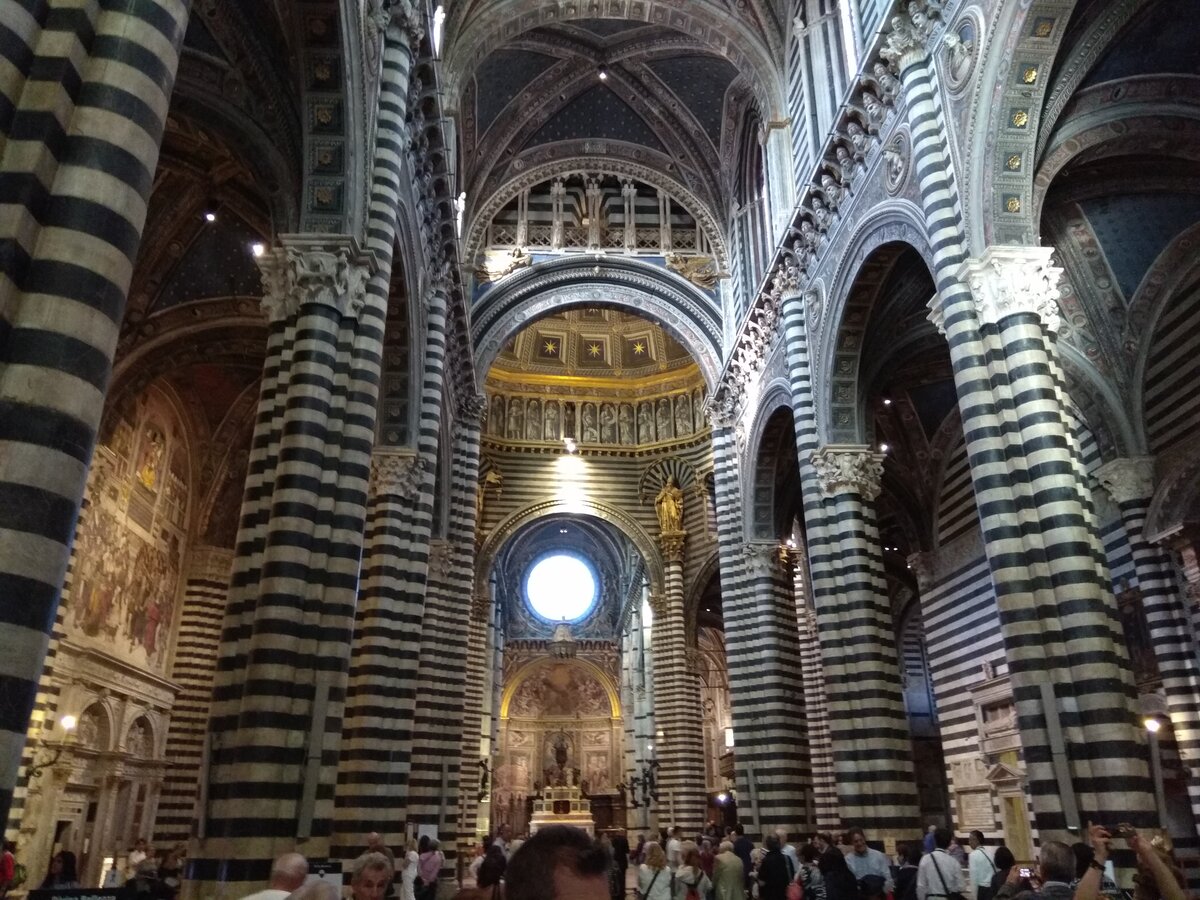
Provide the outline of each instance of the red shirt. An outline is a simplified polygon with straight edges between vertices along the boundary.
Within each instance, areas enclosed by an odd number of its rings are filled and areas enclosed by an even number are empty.
[[[5,850],[0,861],[0,886],[7,886],[14,876],[15,872],[15,862],[13,854],[9,851]]]

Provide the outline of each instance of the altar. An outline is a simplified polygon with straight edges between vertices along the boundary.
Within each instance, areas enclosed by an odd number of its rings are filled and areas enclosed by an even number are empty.
[[[594,832],[594,824],[590,801],[582,796],[580,787],[567,785],[543,788],[541,796],[533,799],[533,809],[529,824],[530,835],[536,834],[540,827],[550,825],[570,825],[581,829],[591,836]]]

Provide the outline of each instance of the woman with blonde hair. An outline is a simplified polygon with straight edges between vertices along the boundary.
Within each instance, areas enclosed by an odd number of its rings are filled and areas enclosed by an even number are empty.
[[[671,891],[672,876],[667,866],[667,856],[658,842],[650,842],[645,845],[645,860],[639,868],[638,877],[638,900],[672,900]]]
[[[416,900],[416,891],[415,884],[419,863],[416,839],[409,839],[402,861],[398,862],[400,878],[400,900]]]

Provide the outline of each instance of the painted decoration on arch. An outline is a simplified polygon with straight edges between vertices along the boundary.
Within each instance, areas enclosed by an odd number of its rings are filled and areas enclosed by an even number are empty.
[[[607,691],[597,678],[581,666],[564,663],[543,666],[523,680],[512,697],[508,709],[509,717],[533,718],[567,716],[609,716],[611,710]]]
[[[145,670],[164,673],[180,585],[188,496],[188,463],[180,425],[173,411],[158,393],[150,390],[139,401],[132,421],[117,425],[111,445],[98,447],[87,494],[88,504],[73,545],[69,604],[64,611],[65,638],[75,643],[97,649]]]

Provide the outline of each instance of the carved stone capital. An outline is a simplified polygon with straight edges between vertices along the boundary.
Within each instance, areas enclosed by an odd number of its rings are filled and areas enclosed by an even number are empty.
[[[390,0],[382,14],[387,17],[386,33],[389,40],[404,41],[413,51],[417,49],[425,33],[425,27],[422,4],[409,0]]]
[[[697,647],[687,647],[685,650],[685,661],[686,671],[689,676],[699,677],[701,669],[702,653]]]
[[[822,493],[825,497],[832,497],[845,492],[860,493],[865,501],[873,501],[880,493],[885,455],[862,445],[826,445],[815,452],[812,457],[812,463],[816,471]]]
[[[486,594],[478,594],[472,597],[471,608],[471,615],[475,618],[480,619],[486,622],[490,616],[491,606],[491,598]]]
[[[935,292],[927,304],[928,313],[927,320],[934,325],[937,330],[943,337],[947,335],[944,321],[945,317],[941,296],[939,292]]]
[[[687,534],[685,531],[662,532],[659,539],[664,558],[668,562],[682,562]]]
[[[1155,479],[1155,458],[1148,456],[1115,459],[1099,467],[1095,472],[1095,476],[1102,487],[1120,504],[1136,501],[1147,501],[1154,495]]]
[[[383,450],[377,449],[372,453],[370,472],[370,493],[376,496],[384,494],[408,497],[414,496],[419,490],[427,465],[423,459],[411,451]]]
[[[280,238],[280,246],[268,249],[257,259],[264,289],[262,304],[271,321],[287,319],[303,306],[310,304],[331,306],[344,316],[356,317],[365,303],[367,282],[374,269],[374,255],[360,250],[357,241],[352,237],[333,235],[285,235]]]
[[[487,399],[484,395],[472,392],[458,396],[456,404],[456,418],[462,425],[480,425],[487,406]]]
[[[784,563],[787,558],[786,549],[774,542],[766,541],[749,541],[744,544],[742,549],[744,562],[749,573],[755,577],[769,577],[784,571]]]
[[[444,580],[449,576],[452,560],[452,549],[448,541],[436,539],[429,542],[428,571],[430,579]]]
[[[911,553],[907,558],[908,567],[916,579],[921,593],[927,591],[932,584],[935,572],[936,557],[933,553],[926,551]]]
[[[667,609],[667,599],[664,593],[650,593],[648,600],[652,613],[656,620],[660,620],[666,615]]]
[[[1052,264],[1053,248],[1028,246],[992,246],[980,257],[965,261],[959,271],[959,278],[968,285],[974,297],[981,324],[997,324],[1009,315],[1028,312],[1038,315],[1050,331],[1057,331],[1061,320],[1057,301],[1061,294],[1058,283],[1062,270]]]

